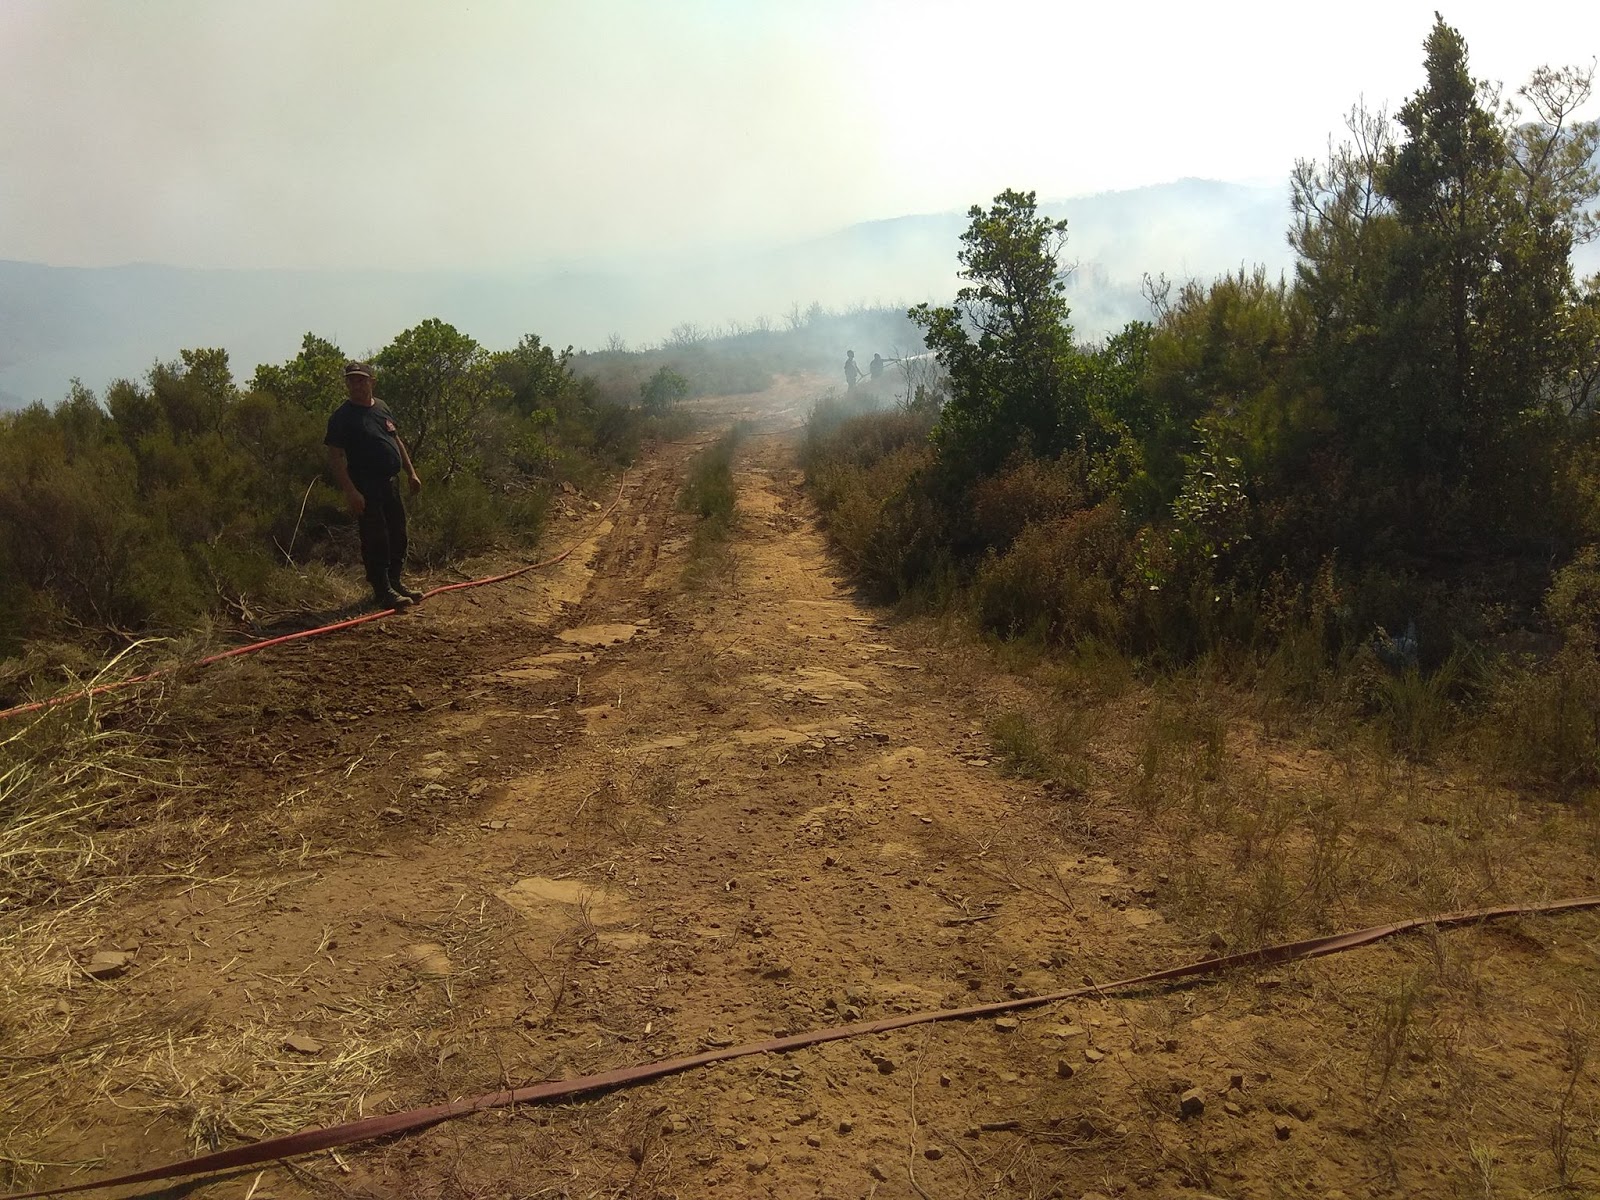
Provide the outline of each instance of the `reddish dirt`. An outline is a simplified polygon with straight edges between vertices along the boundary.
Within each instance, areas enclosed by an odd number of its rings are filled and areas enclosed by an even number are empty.
[[[155,885],[100,916],[87,947],[133,950],[133,969],[107,983],[76,983],[40,1031],[123,1030],[124,1051],[64,1070],[30,1155],[122,1170],[255,1136],[858,1019],[1036,993],[1189,961],[1206,953],[1205,930],[1164,904],[1155,852],[1139,848],[1134,822],[1001,772],[984,723],[998,709],[1042,702],[972,649],[940,645],[859,600],[828,548],[793,458],[806,389],[793,381],[765,397],[707,405],[714,421],[757,420],[736,461],[740,514],[726,561],[693,589],[682,582],[693,522],[676,500],[695,442],[656,448],[633,473],[612,520],[578,503],[551,538],[586,534],[584,548],[556,570],[430,601],[400,619],[217,669],[181,731],[206,813],[232,824],[176,882]],[[1000,1021],[943,1024],[715,1067],[580,1102],[480,1115],[415,1135],[212,1182],[195,1194],[242,1197],[357,1196],[1449,1196],[1551,1184],[1544,1134],[1567,1077],[1558,1020],[1565,999],[1594,992],[1596,918],[1581,916],[1391,945],[1345,958],[1174,990],[1052,1006]],[[1375,1031],[1398,979],[1439,961],[1482,965],[1469,1034],[1431,1017],[1423,1041],[1401,1042],[1384,1089],[1406,1098],[1395,1129],[1374,1129]],[[1594,1086],[1580,1071],[1570,1154],[1594,1166]],[[1466,1058],[1412,1057],[1450,1034]],[[1192,1088],[1204,1110],[1184,1117],[1180,1095]],[[53,1166],[48,1183],[85,1177]]]

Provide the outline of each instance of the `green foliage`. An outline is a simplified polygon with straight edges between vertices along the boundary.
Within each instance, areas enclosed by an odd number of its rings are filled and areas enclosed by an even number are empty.
[[[644,409],[653,415],[663,415],[689,395],[688,380],[668,366],[662,366],[639,388]]]
[[[801,455],[809,484],[827,516],[828,530],[835,544],[872,591],[892,600],[927,578],[941,557],[940,546],[949,540],[942,511],[925,490],[926,472],[936,459],[928,440],[934,417],[926,412],[859,412],[846,402],[831,400],[818,404],[808,421]]]
[[[987,556],[978,566],[972,587],[975,609],[983,627],[1003,636],[1037,635],[1050,645],[1072,645],[1084,639],[1115,644],[1124,640],[1126,619],[1122,599],[1128,543],[1119,512],[1111,505],[1103,505],[1051,521],[1029,523],[1005,552]]]
[[[908,315],[926,331],[925,340],[949,376],[950,396],[941,415],[935,436],[950,462],[979,472],[993,469],[1019,449],[1048,458],[1075,444],[1088,430],[1088,404],[1077,376],[1059,257],[1066,240],[1066,223],[1037,216],[1035,194],[1007,190],[996,197],[988,212],[974,205],[958,256],[961,277],[969,282],[958,290],[954,307],[918,305]]]
[[[747,423],[739,422],[691,460],[685,487],[680,498],[680,507],[696,516],[697,520],[690,542],[683,577],[686,587],[701,588],[714,580],[731,581],[738,567],[738,557],[727,544],[736,517],[737,489],[733,474],[733,462],[738,447],[750,431]]]
[[[96,639],[108,633],[182,629],[213,612],[253,622],[267,610],[330,600],[332,593],[318,565],[351,563],[357,553],[350,520],[334,491],[322,483],[326,418],[345,398],[342,349],[309,333],[295,359],[258,368],[247,391],[235,385],[225,351],[185,349],[174,362],[156,363],[142,381],[118,380],[107,389],[104,404],[77,383],[54,411],[39,405],[0,417],[0,656],[15,655],[48,639]],[[427,486],[411,503],[414,558],[430,566],[538,534],[551,485],[566,476],[587,477],[635,452],[642,437],[681,434],[682,425],[596,403],[594,386],[569,371],[570,352],[557,355],[530,334],[511,350],[493,354],[442,321],[430,320],[402,333],[378,354],[378,394],[390,404]]]
[[[737,447],[745,435],[746,429],[741,423],[696,455],[691,464],[681,500],[682,508],[697,515],[700,521],[714,523],[725,529],[732,521],[735,509],[736,491],[732,475],[732,462]]]
[[[511,397],[497,375],[492,356],[473,339],[439,319],[430,319],[398,335],[374,360],[379,372],[379,393],[395,414],[417,467],[447,481],[464,472],[476,472],[481,466],[480,424],[491,407],[510,407]]]
[[[477,475],[461,474],[437,486],[426,488],[411,504],[412,511],[410,556],[419,563],[428,566],[439,566],[466,555],[491,548],[511,530],[506,496],[494,493]],[[532,515],[535,532],[543,512],[541,506],[522,516],[525,523]]]
[[[338,346],[308,331],[304,336],[299,354],[284,365],[260,364],[252,377],[251,392],[268,395],[300,412],[321,416],[330,412],[344,401],[346,393],[342,378],[342,369],[346,360],[344,353]]]
[[[1600,126],[1574,118],[1589,99],[1593,70],[1541,68],[1510,104],[1471,76],[1464,39],[1440,19],[1427,38],[1422,85],[1394,118],[1357,107],[1326,162],[1299,162],[1292,177],[1294,278],[1272,281],[1260,269],[1150,292],[1156,315],[1097,345],[1074,345],[1058,271],[1066,226],[1039,217],[1031,194],[1007,191],[971,213],[957,253],[963,284],[953,304],[910,311],[949,377],[949,398],[925,441],[908,415],[850,413],[836,402],[817,405],[806,435],[804,466],[835,543],[871,590],[889,597],[951,596],[988,631],[1060,654],[1088,645],[1159,668],[1205,661],[1261,679],[1274,696],[1368,717],[1393,747],[1417,758],[1469,740],[1495,745],[1491,725],[1514,731],[1518,751],[1500,756],[1570,789],[1600,781],[1600,559],[1600,442],[1594,437],[1600,366],[1600,279],[1573,284],[1568,252],[1598,229]],[[1541,652],[1518,660],[1502,648],[1519,642]]]

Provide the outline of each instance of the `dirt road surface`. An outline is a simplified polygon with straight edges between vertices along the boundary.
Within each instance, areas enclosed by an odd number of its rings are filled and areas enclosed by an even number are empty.
[[[177,1158],[207,1146],[865,1018],[1047,991],[1197,959],[1206,945],[1159,910],[1155,875],[1113,848],[1083,807],[999,770],[983,723],[1008,686],[962,651],[912,636],[854,595],[803,492],[794,447],[813,384],[787,379],[763,396],[709,403],[707,434],[653,451],[629,474],[615,514],[597,521],[609,497],[570,498],[551,540],[587,539],[562,566],[500,586],[436,598],[400,619],[218,669],[185,733],[218,835],[189,874],[105,915],[92,946],[132,952],[126,973],[77,986],[46,1018],[61,1029],[118,1028],[118,1055],[73,1059],[32,1150],[55,1182]],[[1407,1160],[1388,1180],[1355,1127],[1361,1098],[1330,1086],[1322,1037],[1368,1046],[1333,1010],[1328,980],[1361,967],[1339,961],[1166,993],[1053,1006],[1001,1020],[943,1024],[722,1065],[575,1103],[478,1115],[411,1136],[212,1181],[196,1194],[234,1197],[771,1196],[1356,1196],[1384,1190],[1452,1196],[1471,1151],[1458,1146],[1436,1167]],[[677,506],[686,463],[717,428],[741,417],[755,422],[736,459],[739,518],[725,557],[692,588],[683,583],[693,518]],[[1579,959],[1595,924],[1576,919],[1548,931],[1541,955]],[[1390,966],[1421,950],[1367,951]],[[1553,1054],[1540,1084],[1560,1084]]]

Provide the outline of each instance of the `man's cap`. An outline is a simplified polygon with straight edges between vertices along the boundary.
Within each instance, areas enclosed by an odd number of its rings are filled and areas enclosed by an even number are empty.
[[[370,379],[375,377],[375,370],[370,363],[355,361],[349,361],[344,368],[345,377],[363,376]]]

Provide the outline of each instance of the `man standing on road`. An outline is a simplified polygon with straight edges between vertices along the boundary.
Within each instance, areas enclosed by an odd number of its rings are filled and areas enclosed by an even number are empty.
[[[388,407],[374,396],[374,370],[369,363],[349,362],[343,370],[349,399],[330,416],[325,437],[330,471],[357,520],[364,565],[378,608],[402,608],[422,599],[422,594],[406,586],[401,578],[407,545],[407,520],[396,477],[404,469],[413,495],[421,489],[421,482]]]

